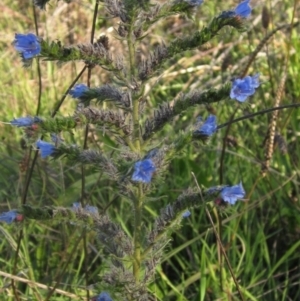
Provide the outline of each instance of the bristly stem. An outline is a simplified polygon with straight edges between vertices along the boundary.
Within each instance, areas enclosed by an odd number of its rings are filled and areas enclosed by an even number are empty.
[[[88,287],[89,278],[88,275],[88,258],[87,241],[86,232],[85,229],[83,235],[84,257],[84,267],[86,287]],[[96,0],[93,14],[93,18],[91,32],[90,40],[91,44],[93,43],[94,39],[96,23],[98,12],[99,0]],[[84,165],[81,165],[81,198],[81,203],[82,207],[84,207],[85,199],[85,169]],[[87,149],[87,142],[89,130],[89,124],[86,124],[84,134],[83,150]],[[90,84],[92,72],[92,67],[88,66],[87,82],[87,86],[90,87]],[[90,297],[89,292],[89,291],[90,290],[86,289],[86,296],[88,301]]]
[[[40,112],[41,105],[42,87],[42,77],[41,73],[40,60],[38,59],[36,60],[37,64],[38,80],[39,84],[38,95],[38,102],[36,111],[36,115],[38,116]],[[39,36],[38,24],[37,15],[35,8],[35,5],[33,5],[33,12],[35,28],[36,35]]]
[[[141,262],[141,248],[142,218],[143,200],[142,202],[143,194],[143,184],[139,182],[136,197],[134,201],[134,214],[135,218],[134,225],[134,243],[133,266],[133,274],[136,283],[139,283]],[[137,152],[140,153],[141,149],[140,140],[141,142],[139,119],[139,99],[133,92],[131,88],[130,95],[132,103],[132,115],[133,131],[132,136],[133,144]],[[130,23],[127,39],[128,50],[129,60],[129,87],[135,84],[135,75],[136,71],[135,60],[135,53],[133,37],[133,30],[134,28],[132,20]]]
[[[142,214],[143,200],[142,202],[143,194],[143,190],[142,183],[138,183],[138,190],[137,197],[134,201],[135,220],[134,225],[134,240],[133,269],[133,273],[136,283],[140,282],[139,281],[140,270],[141,264],[141,248],[142,218]]]
[[[130,95],[132,102],[132,107],[133,137],[134,145],[137,151],[140,152],[141,145],[140,145],[139,112],[139,99],[133,95],[132,90],[130,94]],[[128,51],[129,59],[129,67],[130,71],[129,80],[128,86],[132,86],[134,84],[135,78],[136,69],[135,62],[135,53],[133,37],[133,23],[131,22],[127,38]]]

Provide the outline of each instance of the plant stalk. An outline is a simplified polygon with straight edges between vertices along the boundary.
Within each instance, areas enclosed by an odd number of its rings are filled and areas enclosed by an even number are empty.
[[[140,270],[141,264],[141,244],[142,222],[142,207],[143,203],[142,200],[143,192],[142,183],[139,183],[138,190],[138,197],[135,199],[134,204],[135,215],[134,232],[134,240],[133,269],[133,273],[136,283],[140,282],[139,281]]]
[[[139,119],[139,101],[138,97],[135,97],[132,92],[131,94],[132,102],[132,107],[133,129],[133,137],[134,145],[138,152],[140,152],[140,140]],[[128,34],[127,41],[129,56],[129,67],[130,71],[129,86],[132,86],[134,83],[135,75],[136,71],[135,66],[135,53],[133,37],[133,24],[131,23]]]

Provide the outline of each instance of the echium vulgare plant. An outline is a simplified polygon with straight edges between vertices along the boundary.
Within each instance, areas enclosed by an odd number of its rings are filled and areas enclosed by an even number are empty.
[[[190,16],[206,2],[194,0],[183,0],[165,1],[161,4],[146,0],[105,0],[96,2],[95,16],[102,9],[113,18],[118,20],[115,36],[123,45],[123,56],[115,55],[111,47],[111,42],[105,34],[89,43],[65,46],[60,41],[48,41],[32,33],[16,33],[13,45],[20,55],[25,66],[29,67],[35,58],[63,63],[78,61],[85,62],[84,71],[92,72],[96,67],[109,74],[110,82],[99,86],[86,85],[78,80],[80,75],[65,94],[77,100],[76,110],[69,116],[56,116],[62,102],[55,106],[51,116],[24,116],[13,119],[9,123],[14,126],[23,128],[26,141],[43,159],[64,157],[68,160],[82,166],[89,164],[94,167],[97,173],[101,173],[112,182],[115,197],[124,202],[130,202],[132,207],[131,232],[124,231],[124,225],[109,218],[109,210],[101,211],[95,206],[90,206],[88,198],[78,196],[79,202],[70,200],[70,207],[45,206],[35,207],[26,202],[26,191],[19,208],[1,213],[0,221],[8,223],[24,223],[30,219],[44,221],[59,220],[95,233],[105,252],[105,260],[110,259],[110,265],[103,265],[103,271],[98,279],[93,279],[97,288],[96,296],[90,300],[118,300],[135,301],[150,300],[147,288],[153,279],[172,232],[179,227],[183,219],[189,216],[193,207],[200,206],[208,202],[214,206],[225,205],[234,205],[237,200],[245,198],[245,191],[241,182],[233,186],[224,185],[207,188],[200,191],[192,185],[160,211],[154,221],[147,214],[144,206],[151,206],[151,201],[159,199],[158,188],[170,171],[169,167],[173,158],[182,152],[186,146],[197,140],[205,144],[218,129],[216,115],[210,115],[205,118],[198,117],[190,128],[184,128],[173,137],[171,141],[166,138],[162,141],[158,140],[160,132],[167,123],[190,108],[223,101],[228,102],[233,99],[241,103],[254,94],[259,85],[259,75],[245,75],[219,87],[212,87],[206,90],[191,90],[186,94],[180,93],[174,101],[168,100],[157,108],[147,107],[146,95],[150,85],[155,85],[150,79],[158,75],[165,63],[179,55],[184,56],[187,50],[193,50],[204,44],[217,35],[223,27],[230,27],[238,31],[243,31],[251,13],[250,0],[246,0],[227,11],[222,11],[200,30],[196,30],[187,36],[152,47],[146,57],[140,58],[139,45],[147,40],[147,32],[160,20],[176,14]],[[71,133],[74,128],[85,126],[84,145],[68,143],[67,135],[62,139],[61,132]],[[99,130],[98,146],[92,148],[87,143],[88,130],[92,127],[95,131]],[[114,151],[101,142],[101,137],[108,135],[114,146]],[[47,0],[35,0],[34,4],[41,9],[46,9]],[[30,186],[30,174],[27,178],[27,185]]]

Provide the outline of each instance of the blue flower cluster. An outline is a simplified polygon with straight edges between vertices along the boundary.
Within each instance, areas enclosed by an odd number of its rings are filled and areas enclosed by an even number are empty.
[[[242,18],[246,18],[250,16],[252,10],[249,4],[250,2],[250,0],[246,0],[237,5],[237,7],[235,9],[235,13],[236,15],[241,17]]]
[[[74,88],[69,91],[69,93],[73,98],[78,99],[82,98],[83,97],[85,92],[89,91],[89,88],[84,84],[78,84],[74,86]]]
[[[109,294],[105,292],[103,292],[97,297],[96,301],[112,301],[112,300]]]
[[[41,53],[41,47],[40,40],[37,36],[31,33],[28,34],[15,34],[15,39],[13,42],[13,44],[16,50],[21,53],[22,57],[26,60],[31,59],[35,56]]]
[[[27,127],[31,126],[36,123],[38,123],[42,121],[39,117],[35,116],[35,117],[28,116],[26,117],[14,118],[11,122],[10,120],[10,124],[17,127]]]
[[[0,214],[0,221],[5,223],[10,224],[15,221],[21,221],[23,218],[24,217],[15,210],[10,210],[12,211],[5,212]]]
[[[87,212],[93,214],[99,214],[98,209],[98,208],[93,206],[87,205],[82,209]],[[72,204],[72,209],[75,211],[77,211],[82,208],[81,204],[78,202],[76,202]]]
[[[249,17],[251,13],[252,10],[249,4],[251,0],[244,0],[236,6],[234,10],[226,11],[222,12],[220,17],[227,18],[232,18],[237,17],[235,18],[240,18],[244,19]]]
[[[55,150],[55,146],[53,144],[40,140],[39,139],[36,143],[37,148],[39,148],[41,155],[42,158],[46,158],[48,156],[52,155]]]
[[[134,171],[132,176],[132,180],[138,182],[146,183],[150,183],[154,172],[155,172],[156,168],[152,160],[150,159],[144,159],[146,160],[139,161],[135,163],[134,167]]]
[[[224,201],[232,205],[234,205],[238,199],[243,199],[245,196],[245,191],[241,182],[238,184],[230,187],[226,187],[221,191],[220,196],[222,199]]]
[[[204,0],[185,0],[185,3],[186,1],[189,5],[194,6],[198,6],[202,4]]]
[[[101,292],[99,295],[92,298],[91,297],[91,301],[113,301],[109,294],[110,293],[105,292]]]
[[[240,102],[244,102],[247,98],[255,93],[255,89],[259,87],[260,83],[259,82],[259,74],[257,74],[253,76],[247,76],[242,79],[235,79],[232,84],[232,87],[230,93],[230,98],[238,100]]]
[[[191,214],[192,213],[188,210],[186,211],[182,214],[182,218],[188,218]]]
[[[209,115],[208,117],[203,124],[201,124],[200,128],[193,132],[195,133],[192,133],[196,136],[201,136],[208,137],[212,135],[217,129],[217,119],[215,115]]]

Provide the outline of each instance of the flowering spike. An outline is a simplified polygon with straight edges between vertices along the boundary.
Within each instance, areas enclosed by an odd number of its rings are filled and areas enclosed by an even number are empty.
[[[230,98],[238,100],[240,102],[244,102],[247,98],[255,93],[255,89],[259,87],[260,84],[258,78],[259,78],[259,74],[257,74],[253,76],[246,76],[245,78],[241,79],[235,79],[232,84],[232,87],[230,93]]]
[[[16,210],[10,210],[12,211],[5,212],[0,214],[0,221],[5,222],[5,223],[10,224],[15,221],[18,220],[18,215],[19,215]]]
[[[235,9],[235,13],[236,15],[241,17],[242,18],[246,18],[250,16],[252,10],[249,4],[250,0],[246,0],[237,5],[237,7]]]
[[[144,159],[146,160],[139,161],[135,163],[134,168],[134,172],[132,176],[132,180],[135,181],[145,183],[150,183],[152,176],[156,169],[156,168],[152,160],[150,159]]]
[[[40,140],[39,139],[36,143],[36,146],[40,149],[41,157],[44,158],[48,156],[52,155],[55,149],[55,146],[53,144]]]
[[[69,91],[69,94],[74,98],[78,99],[82,97],[83,97],[84,93],[88,91],[90,89],[84,84],[78,84],[74,86],[74,88]]]
[[[21,53],[22,57],[26,60],[31,59],[35,56],[41,53],[41,47],[39,38],[35,35],[31,33],[28,34],[15,34],[15,39],[13,42],[13,44],[16,50]]]
[[[229,204],[234,205],[237,200],[245,197],[245,191],[241,182],[238,184],[230,187],[226,187],[221,191],[220,195],[222,199],[226,202],[231,203]]]

